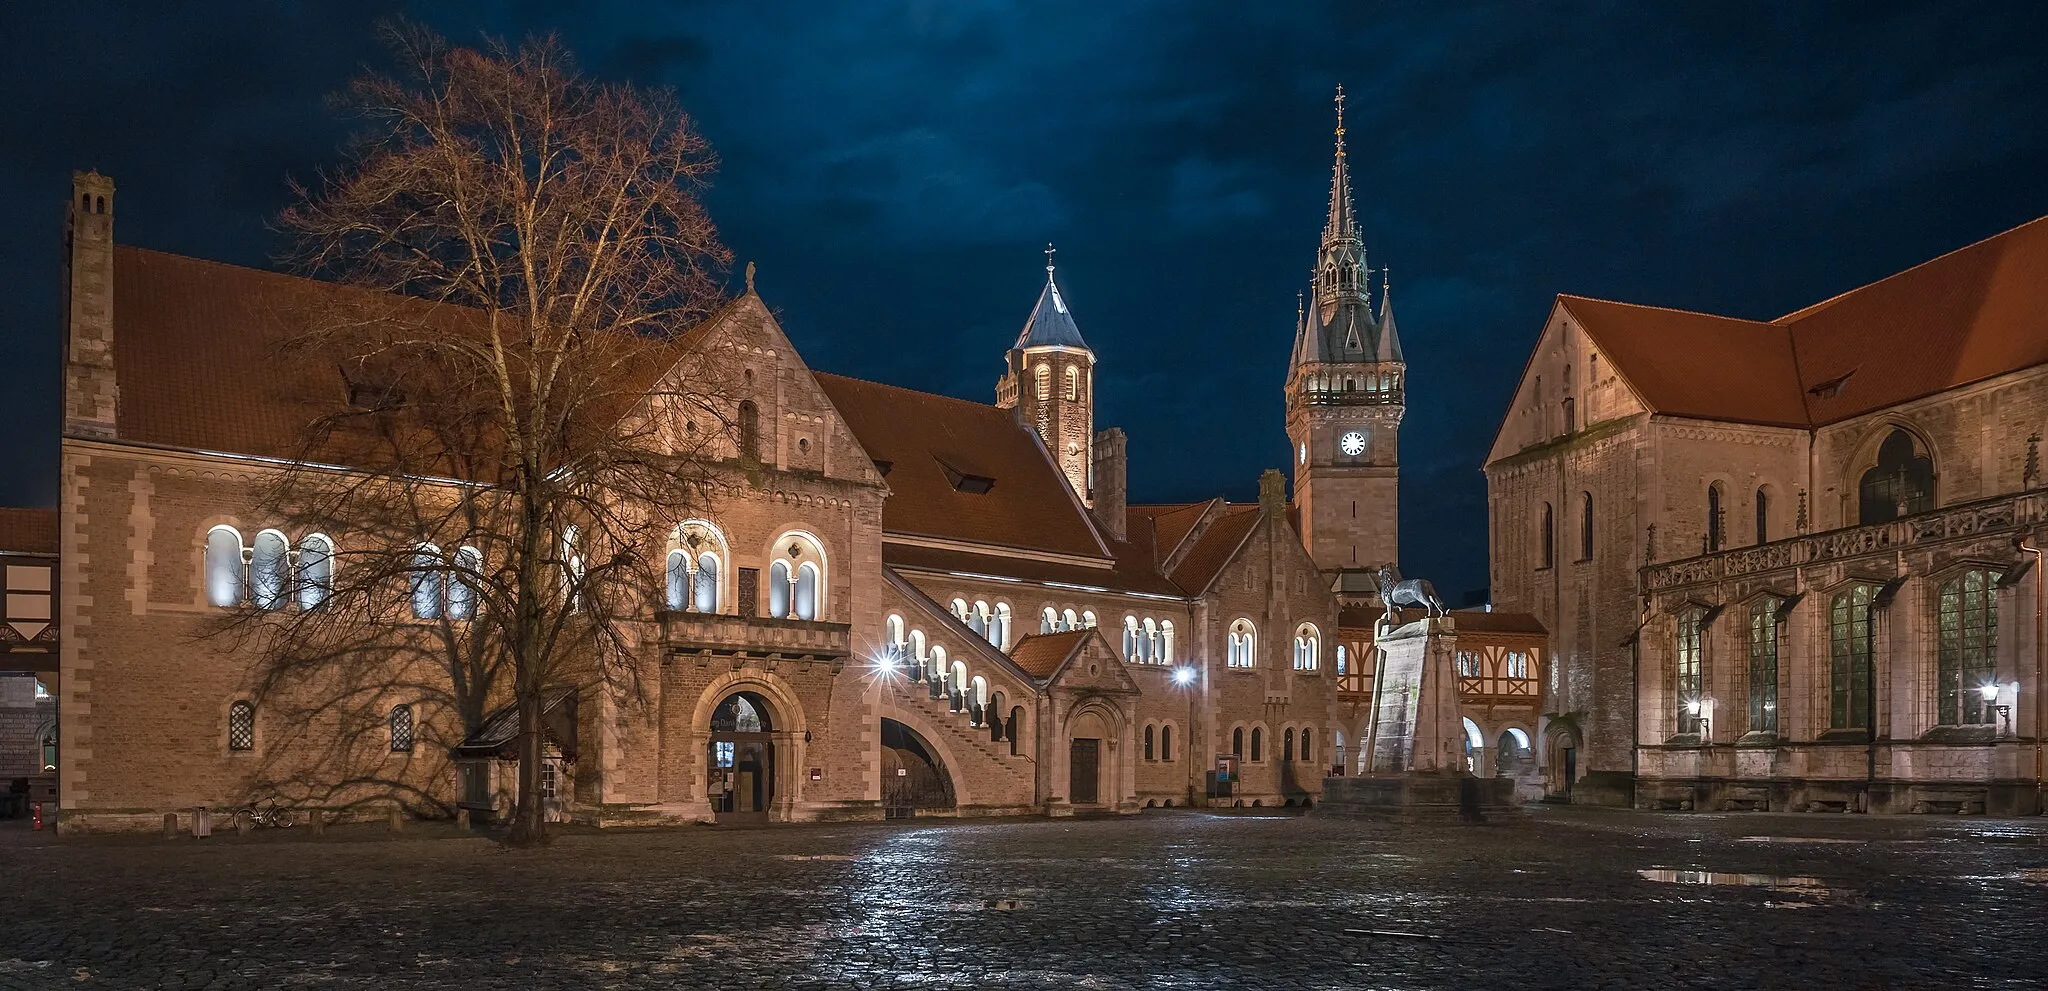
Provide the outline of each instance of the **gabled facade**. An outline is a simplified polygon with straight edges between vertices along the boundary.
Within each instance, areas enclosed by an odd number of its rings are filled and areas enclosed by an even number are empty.
[[[798,820],[919,814],[1065,813],[1194,803],[1293,804],[1314,801],[1336,745],[1335,603],[1291,521],[1280,474],[1267,473],[1259,505],[1125,506],[1125,436],[1092,423],[1093,360],[1048,270],[1048,285],[1013,348],[996,406],[814,372],[752,286],[686,337],[715,354],[731,390],[702,428],[719,431],[717,496],[698,518],[674,521],[667,547],[668,587],[647,590],[630,700],[589,685],[568,685],[547,705],[545,799],[555,817],[590,822]],[[230,640],[204,636],[226,609],[251,609],[252,563],[276,545],[295,568],[337,552],[331,535],[282,532],[252,501],[312,410],[350,400],[353,385],[333,370],[274,365],[291,329],[283,302],[337,291],[317,282],[115,245],[110,180],[83,175],[73,190],[62,495],[55,533],[56,677],[65,742],[55,779],[64,830],[157,828],[164,812],[256,800],[349,813],[399,804],[419,814],[501,813],[512,796],[501,714],[466,709],[440,692],[401,688],[446,678],[416,656],[386,658],[379,689],[310,721],[286,716],[320,704],[255,682],[255,659]],[[1212,781],[1217,756],[1240,755],[1236,781]]]
[[[2045,536],[2037,437],[2048,427],[2048,326],[2041,319],[2048,280],[2048,221],[2042,219],[1774,321],[1751,321],[1560,295],[1487,458],[1492,580],[1495,604],[1536,614],[1555,637],[1551,713],[1567,717],[1546,740],[1553,770],[1574,747],[1576,799],[1677,807],[2021,810],[2038,804],[2021,741],[2038,731],[2038,574],[2027,551]],[[1965,690],[1991,694],[1974,708],[1959,702]]]

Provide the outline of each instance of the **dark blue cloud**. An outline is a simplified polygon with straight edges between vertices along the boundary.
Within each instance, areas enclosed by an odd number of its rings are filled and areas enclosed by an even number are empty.
[[[1016,3],[958,0],[760,3],[281,4],[242,1],[204,7],[85,3],[0,13],[0,92],[11,94],[17,134],[0,160],[1,389],[14,430],[0,454],[28,468],[0,482],[0,501],[53,500],[58,249],[67,172],[95,166],[120,182],[119,236],[132,243],[258,265],[276,248],[264,222],[284,202],[284,179],[330,162],[345,129],[321,104],[359,65],[377,59],[373,18],[404,9],[458,38],[560,30],[596,74],[676,87],[725,161],[707,201],[739,257],[759,262],[761,288],[815,366],[985,401],[1038,287],[1043,243],[1056,241],[1066,293],[1101,362],[1100,420],[1130,429],[1134,495],[1142,499],[1251,498],[1259,469],[1286,463],[1280,392],[1297,292],[1311,262],[1328,190],[1330,89],[1347,85],[1354,184],[1372,265],[1391,267],[1413,387],[1403,446],[1404,564],[1454,589],[1484,582],[1485,501],[1478,466],[1552,294],[1564,291],[1763,318],[1777,315],[2047,212],[2048,64],[2048,14],[2039,5],[1839,4]]]

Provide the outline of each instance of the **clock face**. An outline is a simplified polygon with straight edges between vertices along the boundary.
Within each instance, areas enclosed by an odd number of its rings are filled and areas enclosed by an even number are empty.
[[[1367,445],[1365,436],[1362,432],[1355,431],[1346,433],[1340,438],[1339,445],[1342,452],[1348,456],[1356,457],[1364,452]]]

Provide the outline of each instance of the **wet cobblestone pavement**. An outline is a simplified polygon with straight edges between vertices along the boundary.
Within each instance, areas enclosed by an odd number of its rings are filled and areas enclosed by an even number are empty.
[[[1801,815],[1659,815],[1544,807],[1519,826],[1401,828],[1336,820],[1167,813],[1120,820],[902,823],[565,835],[546,851],[505,851],[482,839],[216,839],[0,845],[0,987],[917,988],[2000,988],[2039,987],[2048,935],[2048,822]]]

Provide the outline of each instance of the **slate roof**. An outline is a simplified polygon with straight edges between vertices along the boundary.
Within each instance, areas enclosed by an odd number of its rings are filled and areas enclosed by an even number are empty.
[[[889,467],[883,479],[891,494],[884,504],[883,528],[889,532],[1104,558],[1110,553],[1036,436],[1008,411],[989,405],[824,373],[815,373],[818,381],[870,457]],[[994,480],[986,492],[963,491],[954,481],[956,475],[972,475]]]
[[[1036,305],[1013,346],[1013,350],[1048,346],[1088,349],[1056,283],[1048,271],[1048,280]]]
[[[518,759],[519,718],[517,704],[513,703],[495,710],[487,716],[478,728],[453,749],[459,757],[488,757],[507,760]],[[577,690],[571,686],[544,690],[542,701],[542,728],[544,736],[558,747],[565,759],[574,761],[578,754]]]
[[[1655,413],[1810,429],[2048,362],[2048,218],[2041,218],[1780,318],[1763,322],[1561,295],[1557,304],[1573,315],[1639,397]]]
[[[59,549],[58,529],[59,523],[58,511],[54,509],[30,508],[0,508],[0,552],[11,552],[27,554],[57,554]]]

